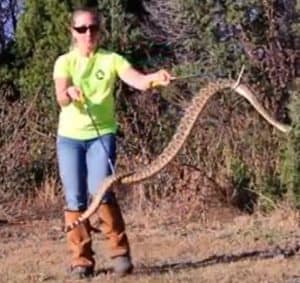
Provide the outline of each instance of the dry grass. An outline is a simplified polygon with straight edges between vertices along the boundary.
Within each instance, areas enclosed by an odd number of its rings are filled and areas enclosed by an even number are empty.
[[[299,251],[285,257],[282,253],[278,253],[278,248],[285,250],[291,250],[299,244],[300,235],[299,226],[299,214],[283,205],[267,216],[257,213],[251,216],[242,214],[224,205],[219,207],[207,208],[203,218],[203,211],[199,211],[198,218],[195,210],[193,217],[178,216],[171,205],[162,201],[160,205],[149,207],[140,206],[138,199],[132,206],[137,208],[124,211],[127,224],[128,235],[131,241],[135,272],[130,276],[120,279],[114,278],[110,271],[110,263],[103,246],[103,238],[98,234],[94,235],[94,248],[96,252],[97,266],[97,275],[88,282],[135,282],[139,283],[152,282],[158,283],[165,282],[246,282],[250,283],[265,282],[300,282]],[[40,202],[45,201],[54,205],[56,199],[52,193],[53,188],[49,182],[47,192],[42,193],[37,200],[39,204],[32,212],[40,215],[39,219],[26,219],[21,223],[0,225],[0,283],[75,282],[65,274],[68,258],[66,251],[65,236],[61,231],[62,221],[60,217],[49,218],[46,212],[42,210]],[[264,255],[273,252],[275,256],[270,258]],[[26,209],[35,207],[33,201]]]

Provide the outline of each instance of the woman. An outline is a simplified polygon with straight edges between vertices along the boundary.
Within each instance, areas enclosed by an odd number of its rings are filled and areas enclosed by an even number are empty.
[[[119,78],[130,86],[140,90],[147,90],[154,84],[166,86],[170,83],[170,74],[164,70],[145,75],[136,70],[120,55],[101,49],[98,45],[101,35],[99,29],[99,19],[96,11],[89,8],[81,8],[73,12],[70,30],[74,44],[72,50],[58,58],[55,63],[53,74],[57,101],[61,108],[59,119],[57,143],[57,149],[59,170],[64,189],[66,203],[65,214],[66,225],[76,220],[87,207],[89,196],[93,196],[104,178],[112,172],[115,159],[115,136],[117,127],[115,118],[113,93],[116,79]],[[133,266],[131,261],[129,244],[125,231],[124,222],[117,202],[113,193],[109,192],[105,196],[96,214],[101,218],[101,229],[106,237],[112,259],[114,272],[121,276],[131,272]],[[72,253],[71,268],[71,273],[81,277],[90,276],[94,270],[95,262],[92,249],[91,228],[88,221],[67,234],[67,242]],[[82,99],[88,108],[82,107]]]

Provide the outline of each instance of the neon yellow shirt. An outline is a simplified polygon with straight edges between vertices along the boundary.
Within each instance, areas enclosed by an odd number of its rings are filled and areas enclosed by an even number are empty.
[[[130,67],[129,62],[121,56],[113,52],[106,51],[102,49],[98,49],[91,57],[84,57],[80,55],[77,49],[74,49],[69,52],[60,56],[55,62],[53,74],[54,79],[59,78],[67,78],[72,81],[72,85],[77,86],[82,90],[86,98],[86,103],[101,136],[109,133],[115,133],[117,129],[117,124],[115,114],[114,88],[117,77],[126,69]],[[91,139],[98,136],[97,132],[86,110],[77,102],[73,102],[61,108],[59,117],[58,134],[62,136],[83,140]]]

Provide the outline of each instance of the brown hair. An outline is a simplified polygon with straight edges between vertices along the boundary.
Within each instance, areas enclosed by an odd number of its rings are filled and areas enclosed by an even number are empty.
[[[98,8],[90,7],[77,7],[77,8],[73,10],[71,17],[71,26],[73,26],[75,21],[76,16],[81,13],[90,13],[93,17],[96,23],[100,25],[100,15],[97,9]]]

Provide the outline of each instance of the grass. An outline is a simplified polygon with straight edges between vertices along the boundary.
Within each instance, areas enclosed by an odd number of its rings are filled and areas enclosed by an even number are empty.
[[[251,215],[243,214],[225,205],[218,207],[206,208],[206,218],[201,217],[204,211],[199,212],[197,221],[197,211],[186,217],[176,214],[169,203],[162,201],[158,206],[134,210],[135,202],[131,209],[123,209],[127,225],[127,231],[131,244],[135,270],[133,274],[124,278],[116,279],[110,271],[110,263],[103,245],[104,241],[100,234],[94,234],[94,249],[96,253],[96,276],[86,282],[120,282],[128,283],[197,282],[231,282],[256,282],[300,282],[300,267],[299,262],[300,256],[298,252],[288,257],[274,253],[274,257],[268,258],[263,256],[265,251],[271,253],[279,247],[283,250],[291,249],[299,243],[300,234],[298,213],[288,208],[288,205],[282,205],[268,215],[257,213]],[[66,252],[65,236],[61,230],[63,224],[60,210],[62,206],[57,205],[57,213],[47,214],[48,205],[56,206],[54,194],[43,193],[35,200],[27,201],[27,210],[31,210],[27,217],[25,212],[23,221],[0,226],[0,283],[17,283],[60,282],[69,283],[78,281],[70,279],[66,273],[69,256]],[[52,201],[49,205],[43,204],[48,198]],[[48,183],[49,190],[54,192],[52,186]],[[40,215],[34,219],[29,215]],[[56,195],[57,203],[61,202]],[[254,256],[257,251],[259,256]]]

